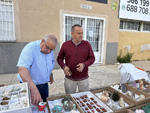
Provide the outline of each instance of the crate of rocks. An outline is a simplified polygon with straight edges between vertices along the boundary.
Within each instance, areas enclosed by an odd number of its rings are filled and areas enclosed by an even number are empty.
[[[113,112],[113,110],[111,109],[104,103],[95,96],[95,95],[88,91],[89,92],[84,92],[72,94],[71,95],[75,101],[80,107],[84,113],[98,113],[109,112]]]
[[[120,84],[122,85],[116,84],[118,85],[113,85],[110,87],[117,91],[125,95],[128,99],[129,100],[135,104],[136,106],[139,105],[144,104],[150,101],[150,97],[141,91],[138,90],[138,89],[130,87],[129,85],[125,84]]]
[[[28,85],[28,83],[22,83],[20,84],[15,84],[7,86],[1,87],[0,88],[0,112],[7,113],[13,113],[11,112],[18,113],[32,113],[31,104],[30,93]]]
[[[47,104],[49,113],[84,113],[74,100],[70,95],[63,95],[59,96],[52,96],[47,98]]]
[[[128,99],[124,94],[118,92],[112,88],[110,87],[106,87],[108,88],[103,88],[92,91],[91,92],[95,95],[106,104],[112,109],[113,109],[114,112],[125,113],[126,113],[127,110],[126,109],[130,108],[136,105]]]
[[[149,81],[145,81],[145,79],[139,79],[141,80],[137,80],[127,83],[128,86],[132,88],[135,88],[144,93],[145,95],[150,96],[150,82]]]

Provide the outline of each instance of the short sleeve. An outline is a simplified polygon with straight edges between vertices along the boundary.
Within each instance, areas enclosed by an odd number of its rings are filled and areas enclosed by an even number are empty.
[[[28,70],[31,65],[32,65],[33,59],[33,51],[34,53],[33,49],[34,51],[34,46],[32,42],[28,44],[23,48],[23,49],[20,55],[17,65],[17,67],[21,66],[22,67],[26,67]]]

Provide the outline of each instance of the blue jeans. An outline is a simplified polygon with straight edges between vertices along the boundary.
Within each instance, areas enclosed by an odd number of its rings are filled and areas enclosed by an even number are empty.
[[[43,102],[46,102],[46,98],[48,97],[49,93],[48,83],[46,83],[44,84],[36,85],[41,95],[41,97],[43,100]]]
[[[48,83],[46,83],[44,84],[36,85],[40,93],[41,97],[43,100],[43,102],[46,102],[46,98],[48,97],[49,93]],[[20,83],[22,83],[21,81]]]

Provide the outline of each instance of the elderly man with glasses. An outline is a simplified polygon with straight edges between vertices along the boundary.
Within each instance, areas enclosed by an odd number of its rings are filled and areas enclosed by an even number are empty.
[[[57,44],[57,38],[53,35],[50,34],[46,36],[41,40],[39,40],[32,42],[28,43],[23,49],[20,55],[17,66],[18,68],[18,73],[17,77],[20,81],[21,83],[23,82],[27,82],[29,83],[29,87],[31,91],[31,96],[32,104],[36,105],[43,100],[45,102],[49,94],[48,87],[48,82],[53,83],[53,76],[52,71],[54,67],[54,63],[55,64],[53,51],[55,48]]]

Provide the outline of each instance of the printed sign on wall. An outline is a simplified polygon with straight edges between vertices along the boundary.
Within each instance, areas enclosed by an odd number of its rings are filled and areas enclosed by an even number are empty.
[[[150,0],[120,0],[120,5],[119,14],[119,18],[131,19],[135,20],[150,21]]]
[[[115,11],[117,10],[117,1],[112,1],[112,10]]]
[[[97,2],[107,4],[107,0],[88,0],[86,1],[90,1]]]

